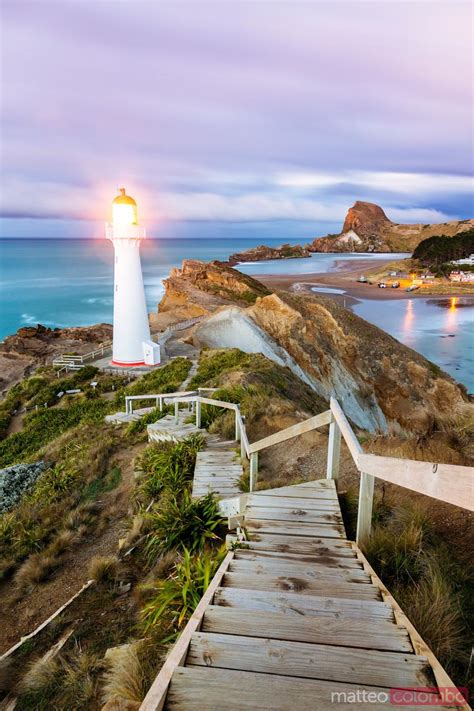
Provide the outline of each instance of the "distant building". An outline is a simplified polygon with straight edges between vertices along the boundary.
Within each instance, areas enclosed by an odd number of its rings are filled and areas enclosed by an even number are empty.
[[[465,258],[453,261],[452,264],[459,265],[465,265],[474,266],[474,254],[469,255],[471,256]]]
[[[449,275],[449,280],[453,282],[468,283],[474,283],[474,273],[470,272],[458,271],[452,271]]]

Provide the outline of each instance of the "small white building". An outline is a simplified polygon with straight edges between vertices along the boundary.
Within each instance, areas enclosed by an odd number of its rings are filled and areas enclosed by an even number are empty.
[[[461,259],[452,262],[452,264],[459,265],[465,265],[474,266],[474,254],[469,255],[471,256]]]

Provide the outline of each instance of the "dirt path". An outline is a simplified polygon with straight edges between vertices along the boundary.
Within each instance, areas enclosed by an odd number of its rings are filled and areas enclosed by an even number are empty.
[[[92,528],[84,539],[78,545],[73,547],[64,555],[61,566],[53,576],[44,583],[37,585],[33,591],[16,602],[14,600],[15,591],[11,580],[4,581],[0,586],[0,596],[3,600],[0,615],[0,629],[2,630],[0,642],[0,653],[4,652],[25,635],[34,629],[79,590],[88,578],[88,567],[92,557],[114,555],[117,551],[118,541],[123,535],[125,521],[129,513],[130,497],[134,481],[134,460],[148,444],[144,442],[133,446],[126,445],[114,454],[110,464],[120,466],[122,478],[117,488],[102,495],[99,499],[103,512],[96,528]]]

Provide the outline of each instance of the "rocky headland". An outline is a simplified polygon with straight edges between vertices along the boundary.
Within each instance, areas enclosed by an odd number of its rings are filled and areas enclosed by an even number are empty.
[[[230,256],[228,262],[231,266],[241,262],[249,262],[279,259],[310,257],[312,253],[325,253],[370,252],[375,253],[412,252],[420,242],[429,237],[443,235],[451,237],[474,228],[474,219],[428,224],[404,224],[391,222],[381,207],[373,203],[360,201],[356,201],[347,213],[340,233],[318,237],[306,245],[285,245],[275,248],[262,245]]]
[[[340,234],[331,235],[321,238],[316,238],[306,248],[312,252],[378,252],[382,253],[399,252],[412,252],[420,242],[432,236],[443,235],[451,237],[470,229],[474,228],[474,219],[430,224],[405,224],[395,223],[389,220],[382,208],[375,204],[367,202],[357,201],[348,211]]]
[[[230,256],[228,262],[232,266],[244,262],[250,262],[280,259],[303,258],[310,257],[310,250],[300,245],[284,244],[278,247],[272,247],[261,245],[239,253],[236,253]]]

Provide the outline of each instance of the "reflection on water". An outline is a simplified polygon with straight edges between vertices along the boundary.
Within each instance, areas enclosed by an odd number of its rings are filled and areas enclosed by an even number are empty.
[[[465,384],[470,392],[474,391],[474,342],[473,333],[474,311],[474,297],[451,297],[442,299],[425,298],[375,301],[377,300],[362,300],[352,307],[355,313],[383,329],[406,345],[419,352],[442,368],[457,380]]]

